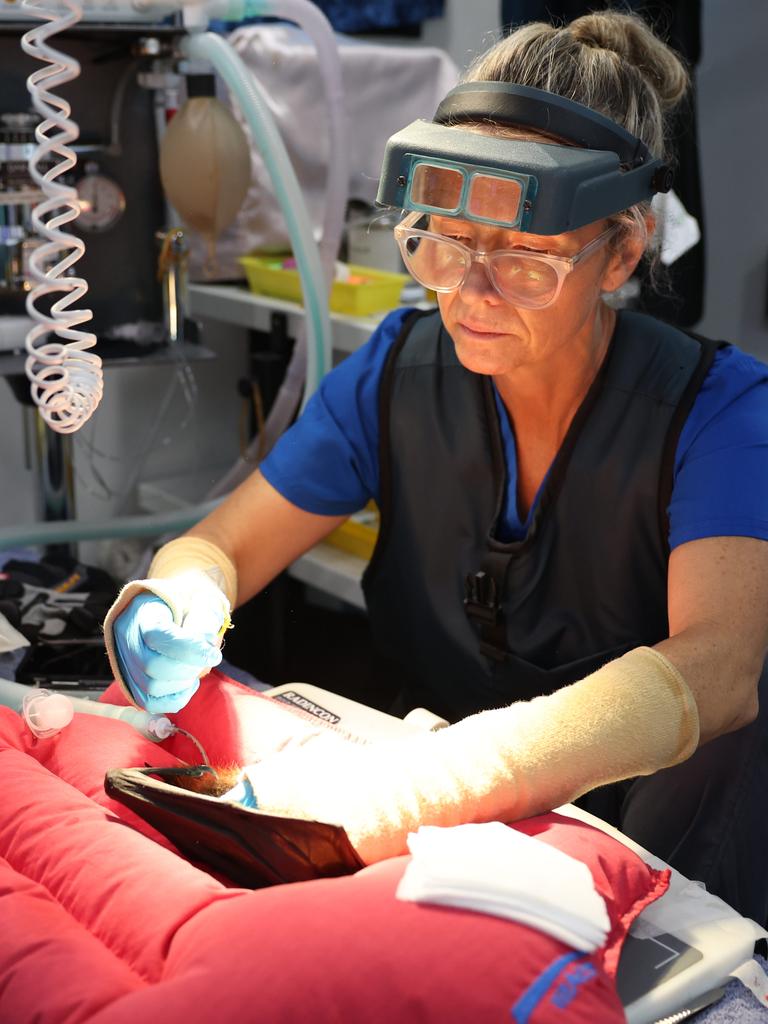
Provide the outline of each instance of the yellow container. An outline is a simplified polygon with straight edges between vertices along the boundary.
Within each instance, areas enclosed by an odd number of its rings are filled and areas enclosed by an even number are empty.
[[[334,281],[330,295],[329,306],[332,311],[355,316],[362,316],[395,308],[400,304],[400,296],[405,283],[410,280],[409,275],[389,272],[350,263],[349,268],[351,281]],[[238,259],[245,271],[250,291],[300,303],[302,299],[300,275],[297,269],[282,267],[282,257],[249,255]]]
[[[355,514],[325,538],[325,542],[363,559],[370,560],[378,537],[379,525],[379,514],[378,509],[374,502],[370,502],[366,508]]]

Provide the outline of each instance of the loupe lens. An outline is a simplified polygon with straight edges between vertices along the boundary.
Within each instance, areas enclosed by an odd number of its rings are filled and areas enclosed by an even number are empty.
[[[461,170],[432,164],[420,163],[414,169],[411,180],[410,199],[414,205],[438,211],[454,212],[459,209],[465,176]]]
[[[508,226],[514,226],[519,223],[522,194],[521,184],[516,180],[482,174],[474,174],[471,179],[465,212],[470,216]]]

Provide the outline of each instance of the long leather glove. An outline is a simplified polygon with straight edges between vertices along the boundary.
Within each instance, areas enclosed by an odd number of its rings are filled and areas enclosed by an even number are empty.
[[[270,757],[244,770],[261,810],[341,824],[366,864],[406,852],[406,836],[423,824],[446,826],[469,822],[512,821],[550,810],[602,784],[653,772],[686,759],[698,746],[699,722],[695,699],[678,670],[658,651],[643,646],[632,651],[579,682],[544,697],[477,714],[437,732],[367,745],[352,744],[333,736],[316,739],[305,748]]]

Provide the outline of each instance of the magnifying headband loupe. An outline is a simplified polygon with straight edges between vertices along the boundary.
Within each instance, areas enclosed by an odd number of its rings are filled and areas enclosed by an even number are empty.
[[[644,143],[610,119],[584,105],[540,89],[507,83],[477,82],[457,86],[442,100],[432,121],[416,120],[390,138],[386,145],[377,198],[378,205],[473,220],[540,235],[552,235],[570,231],[635,205],[671,188],[672,172],[662,159],[654,158]],[[517,139],[478,130],[461,130],[461,124],[539,130],[568,141],[571,145]]]

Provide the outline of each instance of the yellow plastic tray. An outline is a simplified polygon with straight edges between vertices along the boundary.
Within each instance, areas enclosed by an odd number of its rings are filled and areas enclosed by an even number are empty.
[[[331,289],[329,305],[331,311],[360,316],[396,308],[400,303],[400,294],[410,275],[389,272],[350,263],[349,268],[350,274],[364,279],[358,283],[335,281]],[[281,257],[268,257],[251,255],[242,257],[238,260],[245,270],[250,290],[254,292],[301,303],[302,299],[301,282],[298,270],[282,268]]]
[[[353,515],[344,523],[325,538],[325,542],[363,559],[370,560],[378,537],[379,527],[379,513],[375,503],[371,502],[364,510]]]

